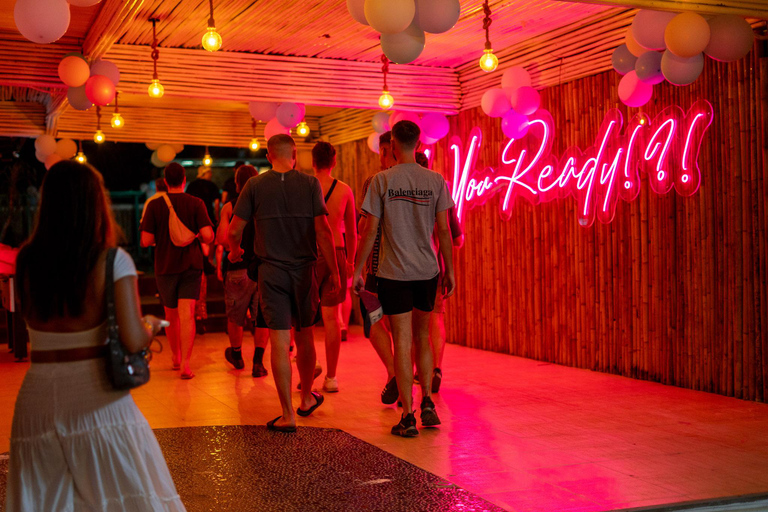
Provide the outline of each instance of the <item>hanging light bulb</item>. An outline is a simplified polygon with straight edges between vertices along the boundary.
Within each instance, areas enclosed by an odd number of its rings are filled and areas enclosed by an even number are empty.
[[[123,117],[119,114],[119,110],[118,99],[120,93],[116,92],[115,97],[115,110],[112,116],[111,120],[111,124],[112,128],[118,129],[124,127],[124,121]]]
[[[302,137],[306,137],[310,134],[310,129],[305,121],[302,121],[297,127],[297,135],[301,136]]]
[[[260,146],[259,140],[255,137],[251,139],[249,146],[250,150],[255,152],[259,150]]]
[[[498,58],[493,53],[493,52],[489,36],[489,28],[492,22],[491,15],[491,11],[488,0],[484,1],[483,9],[485,16],[483,22],[483,27],[485,31],[486,38],[485,45],[485,49],[482,56],[479,61],[479,64],[482,70],[486,72],[492,72],[498,67]]]
[[[214,52],[220,49],[222,45],[222,38],[215,28],[215,23],[213,13],[213,1],[209,0],[210,14],[207,31],[203,36],[202,41],[202,45],[204,49],[210,52]]]
[[[76,161],[82,164],[86,163],[87,160],[86,157],[82,151],[81,141],[79,139],[78,142],[78,152],[75,157]]]
[[[148,93],[151,98],[159,98],[163,96],[164,92],[164,88],[159,81],[157,69],[157,61],[159,57],[158,43],[156,33],[156,23],[157,19],[151,19],[153,30],[153,34],[152,51],[151,56],[153,60],[153,78],[148,88]]]
[[[383,81],[383,88],[382,93],[378,101],[379,106],[384,110],[387,110],[392,108],[394,104],[394,100],[391,94],[389,93],[387,83],[387,74],[389,71],[389,61],[386,56],[382,54],[381,59],[382,63]]]
[[[207,167],[210,167],[212,163],[212,159],[209,153],[208,147],[206,146],[205,154],[202,160],[202,164]]]
[[[96,113],[97,115],[97,129],[94,135],[93,139],[95,143],[100,144],[105,141],[105,136],[100,127],[101,107],[97,105]]]

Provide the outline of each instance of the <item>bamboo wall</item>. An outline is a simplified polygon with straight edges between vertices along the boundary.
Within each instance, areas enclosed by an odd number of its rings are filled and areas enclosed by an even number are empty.
[[[711,101],[716,116],[705,138],[699,160],[703,182],[699,192],[685,199],[672,192],[661,197],[650,191],[644,179],[640,196],[632,203],[619,202],[614,222],[606,225],[597,222],[588,229],[578,226],[575,200],[569,199],[533,206],[518,200],[509,221],[500,220],[496,198],[466,213],[466,244],[456,255],[457,295],[448,301],[447,326],[449,342],[562,364],[765,402],[768,385],[768,214],[765,201],[768,196],[768,58],[759,59],[755,50],[741,62],[724,65],[708,59],[704,73],[692,87],[656,86],[653,100],[643,109],[652,116],[673,103],[686,109],[700,98]],[[573,145],[585,148],[592,144],[605,113],[616,106],[627,112],[617,99],[618,74],[608,72],[542,91],[542,106],[553,114],[557,131],[554,155]],[[473,125],[482,126],[484,139],[477,166],[497,166],[502,139],[499,122],[474,108],[451,119],[451,135],[466,136]],[[378,169],[377,156],[369,151],[364,140],[339,147],[339,174],[358,192],[366,176]],[[445,141],[438,146],[435,168],[442,171],[447,149]]]

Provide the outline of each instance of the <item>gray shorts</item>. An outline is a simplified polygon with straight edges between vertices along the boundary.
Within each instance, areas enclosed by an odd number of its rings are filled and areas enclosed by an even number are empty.
[[[228,320],[233,323],[241,326],[246,327],[247,315],[248,311],[251,310],[251,318],[255,320],[258,306],[258,284],[250,279],[247,274],[247,269],[240,269],[227,271],[224,284],[226,312]]]

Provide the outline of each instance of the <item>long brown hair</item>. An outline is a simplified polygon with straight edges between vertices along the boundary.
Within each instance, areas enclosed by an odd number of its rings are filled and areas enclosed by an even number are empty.
[[[110,201],[101,176],[92,166],[71,161],[62,161],[52,166],[43,180],[40,203],[37,213],[34,231],[18,254],[16,271],[19,278],[22,310],[25,317],[45,321],[53,317],[69,316],[76,317],[82,315],[90,275],[104,249],[116,246],[119,232],[113,217]]]

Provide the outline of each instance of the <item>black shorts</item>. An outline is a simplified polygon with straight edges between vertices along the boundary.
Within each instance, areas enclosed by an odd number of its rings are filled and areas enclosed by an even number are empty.
[[[178,299],[186,299],[199,300],[202,277],[202,270],[196,269],[189,269],[181,273],[175,274],[156,275],[156,280],[158,289],[163,306],[169,308],[174,309],[178,308]]]
[[[268,263],[262,262],[258,269],[258,302],[257,327],[264,327],[274,330],[288,330],[292,327],[299,329],[312,326],[320,320],[320,300],[314,264],[300,269],[287,270]]]
[[[395,315],[410,312],[415,308],[425,312],[431,312],[434,306],[438,282],[438,275],[431,279],[419,281],[399,281],[382,278],[377,278],[378,297],[385,315]]]

